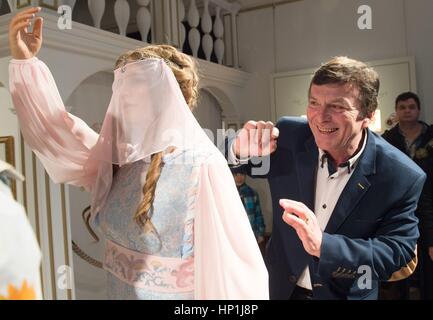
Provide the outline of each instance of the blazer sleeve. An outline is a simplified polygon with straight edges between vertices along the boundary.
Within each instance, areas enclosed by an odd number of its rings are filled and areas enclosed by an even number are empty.
[[[271,162],[273,162],[273,158],[278,152],[279,148],[281,149],[286,148],[293,149],[293,142],[297,139],[293,139],[293,137],[297,137],[301,134],[305,134],[304,130],[308,127],[305,119],[298,117],[284,117],[279,119],[275,126],[280,132],[277,142],[278,146],[276,151],[269,156],[259,157],[253,157],[246,159],[237,159],[232,148],[237,135],[229,135],[225,138],[224,142],[220,147],[221,151],[231,167],[243,167],[248,175],[253,178],[269,178],[271,170]],[[302,143],[305,141],[300,138]]]
[[[418,220],[415,215],[417,204],[426,177],[422,173],[409,189],[399,203],[394,206],[385,216],[374,236],[367,239],[352,239],[342,235],[324,233],[321,248],[321,254],[318,265],[318,274],[323,277],[330,279],[337,266],[357,271],[360,266],[371,267],[372,280],[387,281],[394,281],[404,279],[413,273],[417,264],[416,248],[417,240],[419,236],[418,226]]]
[[[236,136],[232,136],[225,139],[222,152],[223,152],[228,163],[230,167],[234,168],[238,168],[242,167],[249,176],[255,178],[267,178],[269,170],[266,170],[266,166],[269,162],[270,157],[258,157],[243,159],[238,159],[234,153],[233,146]]]
[[[93,185],[97,173],[95,168],[85,171],[84,166],[89,156],[91,148],[97,143],[98,135],[85,122],[66,111],[52,75],[46,64],[35,57],[27,60],[11,60],[9,67],[9,78],[10,90],[24,139],[40,160],[54,182],[59,183],[67,183],[88,189]]]
[[[241,201],[231,174],[223,157],[219,155],[213,156],[201,167],[195,212],[194,233],[195,277],[195,299],[230,299],[239,300],[258,299],[269,299],[268,280],[268,274],[260,251],[246,213]]]

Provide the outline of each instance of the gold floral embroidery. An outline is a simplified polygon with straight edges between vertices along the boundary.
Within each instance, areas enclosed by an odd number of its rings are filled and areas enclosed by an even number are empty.
[[[34,288],[30,286],[28,286],[27,281],[24,281],[21,288],[19,289],[12,285],[8,285],[8,295],[7,297],[0,295],[0,300],[36,300],[36,294]]]
[[[418,159],[423,159],[428,157],[428,150],[427,152],[426,148],[420,148],[416,150],[415,154],[415,158]]]
[[[416,150],[415,155],[414,157],[417,159],[424,159],[428,157],[429,157],[429,153],[433,151],[433,139],[432,139],[428,141],[423,148],[420,148]]]

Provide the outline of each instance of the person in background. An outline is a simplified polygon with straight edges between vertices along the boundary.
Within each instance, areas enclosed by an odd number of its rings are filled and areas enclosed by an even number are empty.
[[[0,300],[37,300],[42,298],[40,276],[39,270],[41,261],[41,253],[36,238],[28,220],[24,209],[14,198],[9,186],[11,179],[23,180],[22,175],[17,172],[12,166],[0,160]]]
[[[421,108],[419,98],[414,92],[405,92],[396,97],[395,107],[397,124],[383,134],[383,138],[413,159],[421,158],[415,154],[419,149],[425,147],[428,142],[433,138],[433,127],[428,125],[424,122],[419,120]]]
[[[421,106],[419,97],[414,92],[403,92],[396,99],[395,105],[396,115],[398,122],[395,126],[383,134],[383,138],[391,144],[403,152],[409,157],[425,171],[427,175],[427,181],[422,192],[416,213],[419,219],[419,223],[420,237],[418,243],[419,266],[413,278],[401,281],[398,285],[384,285],[384,290],[394,291],[393,296],[405,299],[409,297],[409,290],[410,282],[416,282],[415,279],[418,274],[421,299],[433,299],[433,196],[431,182],[433,178],[433,126],[429,125],[424,122],[419,120],[420,116]],[[393,289],[386,287],[395,287]]]
[[[245,182],[247,173],[245,167],[239,167],[237,168],[231,168],[239,194],[243,203],[249,219],[252,228],[255,236],[259,244],[263,243],[264,239],[265,229],[265,225],[264,220],[261,209],[259,197],[258,193]]]

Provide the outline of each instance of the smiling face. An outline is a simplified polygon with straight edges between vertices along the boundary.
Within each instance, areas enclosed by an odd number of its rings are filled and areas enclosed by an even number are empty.
[[[396,112],[399,122],[406,123],[413,123],[418,121],[420,113],[420,110],[415,99],[411,98],[402,101],[398,101],[396,107]]]
[[[359,146],[361,141],[363,129],[367,128],[370,123],[371,116],[363,119],[360,111],[359,90],[355,87],[349,84],[330,84],[318,85],[312,84],[309,97],[309,101],[307,109],[307,115],[308,121],[318,147],[328,152],[335,161],[339,164],[346,161],[355,153]]]

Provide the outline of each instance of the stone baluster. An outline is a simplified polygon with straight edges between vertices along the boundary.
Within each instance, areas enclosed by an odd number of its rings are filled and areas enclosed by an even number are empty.
[[[93,20],[94,25],[95,27],[100,29],[101,27],[101,22],[103,15],[105,11],[105,4],[106,6],[105,0],[88,0],[88,7]]]
[[[221,9],[218,5],[216,8],[216,13],[213,31],[216,38],[214,46],[214,50],[219,64],[222,64],[224,59],[225,47],[223,39],[224,33],[224,27],[223,22],[221,16]]]
[[[202,32],[203,30],[204,34],[202,41],[202,44],[203,50],[205,54],[206,60],[210,61],[213,49],[213,40],[211,36],[210,37],[210,33],[212,30],[212,20],[209,11],[209,0],[204,0],[203,3],[204,6],[202,15],[201,24]]]
[[[138,4],[140,8],[137,12],[137,16],[136,18],[139,31],[140,32],[142,41],[147,42],[149,32],[151,27],[152,21],[152,17],[148,7],[150,3],[150,0],[137,0],[137,4]]]
[[[237,39],[237,22],[236,20],[237,12],[232,12],[231,15],[232,37],[233,59],[233,67],[235,68],[239,68],[238,46]]]
[[[190,47],[191,47],[193,57],[197,57],[198,55],[198,51],[200,44],[200,34],[197,28],[199,24],[200,20],[199,12],[196,4],[196,0],[191,0],[188,12],[188,22],[191,28],[189,32],[188,38]]]
[[[116,0],[114,8],[115,19],[118,27],[119,29],[119,34],[123,36],[126,36],[127,27],[129,22],[130,16],[130,8],[129,4],[127,0]]]
[[[178,0],[179,4],[179,22],[180,42],[180,48],[182,51],[186,38],[186,30],[184,25],[183,24],[183,23],[186,19],[185,9],[184,0]]]

